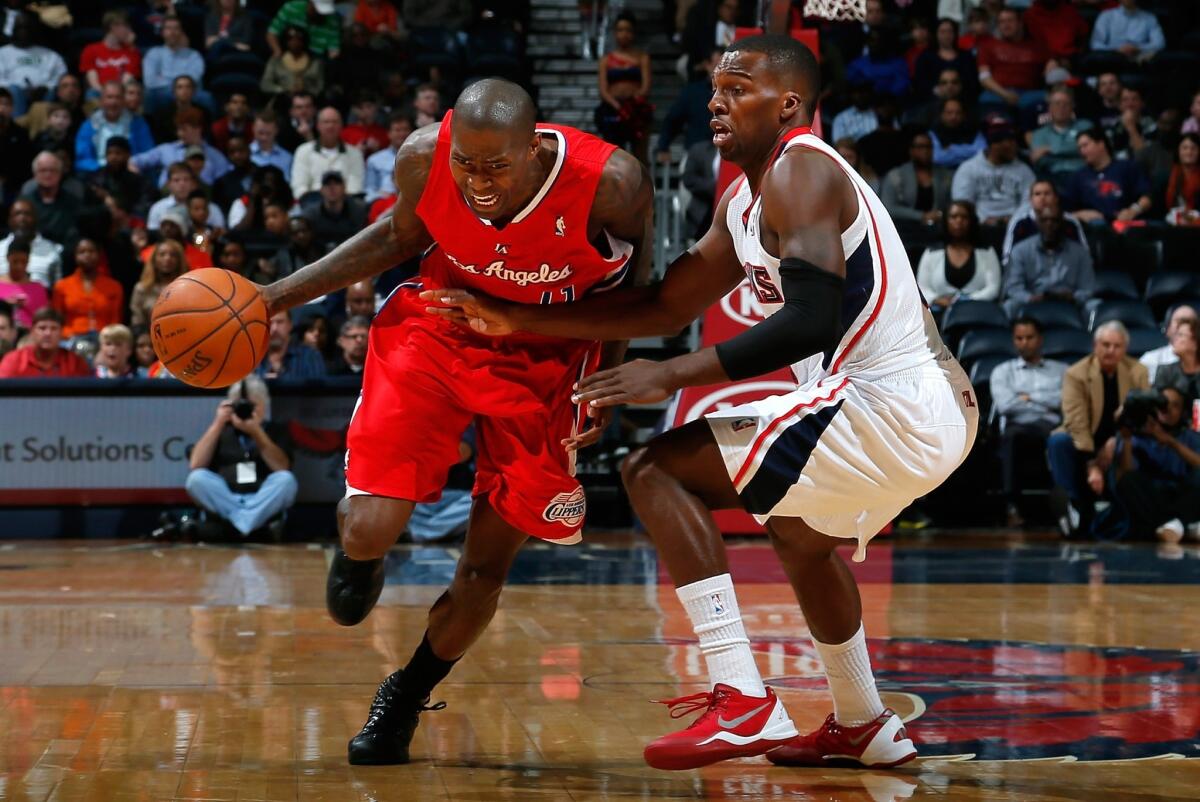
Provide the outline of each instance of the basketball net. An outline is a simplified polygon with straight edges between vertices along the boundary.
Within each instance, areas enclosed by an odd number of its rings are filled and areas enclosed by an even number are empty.
[[[831,20],[865,20],[866,0],[805,0],[803,11],[804,17],[819,17]]]

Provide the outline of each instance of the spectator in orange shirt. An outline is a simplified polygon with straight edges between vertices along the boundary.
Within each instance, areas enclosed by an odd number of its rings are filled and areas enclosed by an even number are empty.
[[[34,315],[29,345],[10,351],[0,362],[0,378],[43,378],[86,377],[91,375],[91,370],[86,361],[67,349],[60,347],[60,342],[63,331],[63,317],[54,309],[46,306]]]
[[[355,10],[352,22],[363,25],[371,35],[372,46],[381,49],[385,48],[390,44],[400,41],[402,36],[396,9],[389,0],[359,0]]]
[[[186,264],[182,246],[176,240],[165,239],[152,247],[149,256],[145,258],[143,272],[131,295],[130,308],[130,319],[133,326],[148,326],[152,310],[162,290],[173,281],[186,272]]]
[[[100,273],[100,250],[94,241],[84,238],[79,241],[75,248],[76,270],[69,276],[57,282],[53,288],[52,305],[64,319],[62,335],[68,338],[92,332],[96,332],[108,325],[121,322],[124,308],[124,291],[119,282]]]

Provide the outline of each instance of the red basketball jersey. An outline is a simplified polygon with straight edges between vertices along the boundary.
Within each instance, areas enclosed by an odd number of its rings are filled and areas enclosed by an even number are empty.
[[[591,291],[607,290],[619,284],[629,268],[632,246],[605,233],[611,255],[603,256],[588,239],[588,221],[594,197],[605,163],[616,147],[593,136],[569,127],[539,123],[536,131],[558,141],[557,160],[545,182],[526,207],[500,229],[475,214],[454,181],[450,170],[451,112],[442,121],[430,174],[416,211],[436,243],[422,261],[421,274],[428,286],[476,289],[499,298],[526,304],[570,302]]]

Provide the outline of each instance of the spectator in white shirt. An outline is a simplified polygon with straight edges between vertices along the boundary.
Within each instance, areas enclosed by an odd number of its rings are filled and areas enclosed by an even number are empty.
[[[168,168],[166,188],[169,194],[151,206],[147,218],[146,226],[150,230],[158,230],[165,214],[172,210],[179,212],[186,220],[188,216],[187,204],[189,196],[198,186],[195,175],[190,167],[184,163],[175,163]],[[220,209],[210,202],[208,224],[218,228],[225,228],[225,218]]]
[[[365,165],[361,151],[355,147],[344,143],[340,137],[343,124],[341,114],[333,107],[326,107],[320,111],[317,117],[317,138],[303,144],[295,152],[292,168],[291,185],[294,196],[301,200],[306,193],[320,191],[321,179],[326,172],[337,172],[344,176],[347,194],[356,195],[363,193]]]
[[[1154,384],[1156,374],[1159,368],[1178,363],[1178,356],[1169,344],[1144,353],[1139,360],[1148,370],[1150,384]],[[1184,320],[1198,321],[1197,311],[1189,305],[1180,305],[1175,307],[1170,311],[1165,334],[1169,343]]]
[[[8,215],[8,223],[9,235],[0,241],[0,274],[8,275],[7,252],[9,246],[18,235],[31,239],[29,261],[26,270],[30,279],[45,285],[49,291],[62,276],[62,246],[40,235],[37,231],[37,219],[35,207],[28,199],[21,198],[13,202]]]
[[[38,99],[52,88],[67,71],[66,65],[59,54],[47,48],[34,44],[32,39],[33,23],[30,13],[21,13],[14,24],[11,43],[0,48],[0,84],[7,86],[14,98],[14,116],[24,116],[31,101]]]
[[[929,248],[923,253],[917,269],[918,284],[928,303],[936,310],[944,309],[958,299],[994,301],[998,298],[1002,284],[999,260],[992,247],[979,246],[979,221],[972,204],[966,201],[955,201],[950,204],[944,222],[944,245],[940,248]]]
[[[388,130],[389,147],[377,152],[367,159],[365,184],[366,200],[370,202],[382,197],[395,194],[395,187],[393,181],[393,171],[396,155],[400,146],[415,131],[412,119],[404,113],[397,112],[390,115]]]

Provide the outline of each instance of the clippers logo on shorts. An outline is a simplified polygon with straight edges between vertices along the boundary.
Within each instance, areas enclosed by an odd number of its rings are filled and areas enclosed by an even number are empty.
[[[554,496],[543,513],[543,519],[549,522],[558,522],[572,529],[576,528],[583,522],[586,512],[586,499],[582,487],[578,487],[571,493],[561,493]]]

